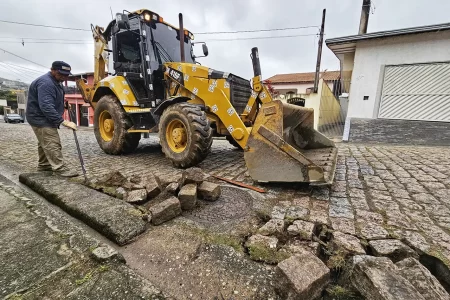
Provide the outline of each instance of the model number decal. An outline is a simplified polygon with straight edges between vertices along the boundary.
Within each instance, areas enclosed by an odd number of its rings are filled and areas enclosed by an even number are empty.
[[[175,80],[182,84],[183,84],[183,73],[182,73],[177,70],[170,68],[169,75],[171,77]]]

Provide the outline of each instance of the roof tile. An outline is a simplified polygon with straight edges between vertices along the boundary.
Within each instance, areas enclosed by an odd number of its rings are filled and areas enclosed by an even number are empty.
[[[309,72],[307,73],[300,73],[282,74],[278,74],[271,77],[267,79],[273,84],[282,83],[305,83],[314,82],[315,72]],[[320,78],[322,78],[326,81],[336,80],[340,78],[340,71],[327,71],[320,73]]]

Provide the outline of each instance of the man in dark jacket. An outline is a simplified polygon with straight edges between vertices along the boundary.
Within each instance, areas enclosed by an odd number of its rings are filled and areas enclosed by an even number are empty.
[[[67,63],[60,61],[56,61],[52,63],[51,71],[46,74],[41,76],[32,82],[29,89],[26,115],[28,123],[30,124],[38,140],[38,153],[39,157],[38,166],[38,171],[51,171],[65,177],[73,177],[79,175],[74,171],[69,169],[64,162],[61,150],[61,141],[57,129],[62,125],[73,130],[77,130],[76,123],[65,121],[62,116],[64,112],[64,92],[62,82],[66,81],[71,73],[71,67]]]

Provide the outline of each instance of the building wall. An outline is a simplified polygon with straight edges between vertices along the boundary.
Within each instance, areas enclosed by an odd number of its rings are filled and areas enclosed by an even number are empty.
[[[450,61],[450,32],[435,32],[381,39],[358,42],[355,53],[354,68],[352,73],[351,88],[348,115],[349,117],[364,118],[376,118],[381,94],[382,75],[384,65],[436,62]],[[363,100],[364,96],[368,96],[369,100]]]
[[[306,94],[307,89],[310,88],[312,89],[314,86],[314,82],[310,82],[312,83],[307,83],[287,84],[272,84],[273,88],[283,94],[287,93],[288,91],[292,91],[298,94]],[[331,81],[326,83],[332,91],[333,89],[333,82]]]

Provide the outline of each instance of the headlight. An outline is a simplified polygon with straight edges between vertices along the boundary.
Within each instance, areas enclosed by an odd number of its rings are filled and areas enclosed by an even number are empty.
[[[144,20],[146,21],[150,21],[151,19],[151,15],[149,13],[145,13],[144,16]]]

